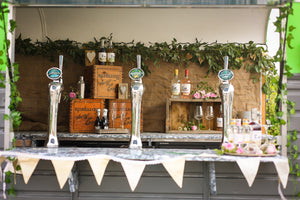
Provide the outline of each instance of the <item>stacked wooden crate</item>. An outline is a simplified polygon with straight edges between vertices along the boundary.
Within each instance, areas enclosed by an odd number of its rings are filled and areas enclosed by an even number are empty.
[[[104,133],[125,133],[124,129],[128,129],[128,133],[131,129],[131,99],[118,99],[118,88],[121,83],[122,85],[122,78],[123,72],[121,66],[94,65],[85,67],[84,71],[85,89],[85,96],[88,98],[82,99],[78,99],[72,100],[71,104],[70,113],[70,132],[74,133],[74,132],[78,133],[82,132],[87,133],[94,133],[94,122],[97,116],[96,111],[97,108],[101,109],[101,116],[104,108],[108,109],[109,124],[110,130]],[[125,117],[122,123],[121,118],[121,111],[125,110]],[[116,110],[116,119],[112,120],[112,113]],[[142,120],[141,122],[141,129],[142,127]]]

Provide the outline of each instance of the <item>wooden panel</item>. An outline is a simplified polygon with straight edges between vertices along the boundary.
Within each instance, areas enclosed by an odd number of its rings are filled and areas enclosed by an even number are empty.
[[[70,122],[69,126],[70,128],[70,132],[79,132],[94,133],[94,123],[97,116],[96,109],[100,108],[102,113],[102,111],[104,107],[104,99],[85,99],[79,100],[81,99],[76,99],[71,101],[70,108]]]
[[[203,113],[202,124],[206,127],[202,130],[194,131],[189,131],[189,133],[208,133],[208,131],[203,131],[207,130],[209,126],[209,122],[205,117],[206,110],[207,106],[213,106],[214,112],[214,119],[210,121],[210,129],[213,131],[210,133],[220,133],[215,131],[217,127],[216,120],[217,116],[219,116],[220,112],[221,99],[202,100],[198,99],[168,99],[166,105],[166,132],[169,133],[184,133],[184,131],[179,131],[178,128],[183,126],[183,122],[186,121],[192,121],[196,124],[198,124],[197,120],[194,119],[194,114],[195,108],[197,105],[201,105],[203,110]]]
[[[91,98],[110,99],[115,99],[117,98],[117,94],[118,84],[123,82],[122,81],[122,67],[120,66],[113,66],[97,65],[93,65],[95,66],[87,67],[85,68],[84,73],[85,78],[86,86],[87,97]]]
[[[109,124],[110,128],[122,128],[122,123],[121,116],[123,112],[124,114],[124,118],[123,127],[125,129],[129,129],[131,132],[132,118],[132,103],[131,99],[117,99],[115,100],[109,100]],[[141,110],[140,125],[140,129],[142,133],[143,131],[143,115]],[[114,111],[116,114],[115,119],[113,124],[112,116],[113,118],[113,116]]]

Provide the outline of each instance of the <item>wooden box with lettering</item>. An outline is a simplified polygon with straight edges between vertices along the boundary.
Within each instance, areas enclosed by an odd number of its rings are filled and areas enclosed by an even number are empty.
[[[110,128],[125,129],[129,129],[131,132],[132,116],[132,106],[131,99],[118,99],[114,100],[109,100],[109,126]],[[140,122],[140,129],[142,133],[143,131],[143,115],[141,111]]]
[[[86,91],[87,97],[91,98],[110,99],[117,99],[118,88],[118,84],[123,82],[122,81],[122,67],[120,66],[113,66],[97,65],[93,65],[95,66],[86,67],[84,72],[86,87]]]
[[[96,119],[97,116],[96,109],[101,109],[101,113],[103,112],[102,111],[105,107],[105,100],[103,99],[76,99],[71,101],[70,107],[70,132],[72,133],[76,132],[77,133],[94,133],[94,123]]]

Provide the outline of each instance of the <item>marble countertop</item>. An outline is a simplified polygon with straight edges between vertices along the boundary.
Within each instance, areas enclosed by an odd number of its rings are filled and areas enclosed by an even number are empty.
[[[165,133],[149,132],[145,132],[140,134],[143,141],[151,141],[174,142],[178,141],[187,142],[220,142],[222,139],[222,134],[218,133],[191,133],[183,134]],[[107,141],[111,140],[116,141],[126,141],[130,139],[130,134],[105,134],[83,133],[78,133],[58,132],[58,140],[90,140]],[[45,139],[47,135],[47,132],[39,131],[41,132],[33,132],[26,131],[22,132],[15,132],[16,138],[22,139],[23,134],[26,137],[31,137],[34,139]]]
[[[179,157],[184,156],[187,161],[195,161],[228,162],[235,162],[239,159],[246,159],[250,157],[237,156],[223,155],[217,155],[215,151],[207,149],[206,150],[200,149],[160,149],[144,148],[140,150],[136,149],[122,148],[64,148],[59,148],[18,148],[8,151],[0,151],[0,156],[20,156],[36,158],[47,160],[55,159],[72,160],[74,161],[85,160],[91,157],[100,156],[114,157],[116,159],[139,160],[143,161],[150,160],[161,160]],[[277,160],[286,160],[287,158],[282,156],[276,155],[278,156],[266,157],[260,157],[260,162],[273,162]]]

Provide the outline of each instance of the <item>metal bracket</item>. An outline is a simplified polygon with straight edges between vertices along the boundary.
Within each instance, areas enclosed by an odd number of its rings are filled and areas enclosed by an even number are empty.
[[[78,180],[78,172],[76,162],[75,162],[73,167],[71,171],[68,179],[69,187],[70,192],[73,193],[77,191],[75,190],[78,190],[79,181]]]
[[[211,194],[213,196],[217,194],[216,182],[215,169],[215,163],[213,162],[203,162],[203,168],[204,178],[204,182],[203,187],[204,191],[203,196],[204,194],[204,199],[210,199]]]

